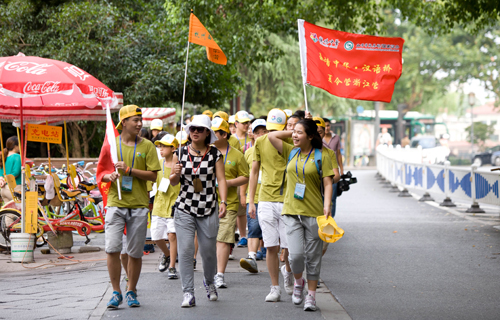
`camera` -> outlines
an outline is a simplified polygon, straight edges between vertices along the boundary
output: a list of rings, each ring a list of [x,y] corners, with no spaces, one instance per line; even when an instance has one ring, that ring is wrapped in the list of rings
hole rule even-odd
[[[341,196],[342,192],[347,191],[350,189],[350,185],[356,183],[357,183],[357,178],[352,176],[352,174],[349,170],[348,172],[342,175],[338,183],[337,184],[337,196]]]

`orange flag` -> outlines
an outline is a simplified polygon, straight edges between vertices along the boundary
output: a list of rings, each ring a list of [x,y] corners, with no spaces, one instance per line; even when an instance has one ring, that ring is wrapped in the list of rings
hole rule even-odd
[[[204,46],[206,47],[207,55],[208,60],[218,64],[227,65],[227,59],[226,57],[211,35],[195,15],[192,12],[190,16],[189,35],[189,42]]]

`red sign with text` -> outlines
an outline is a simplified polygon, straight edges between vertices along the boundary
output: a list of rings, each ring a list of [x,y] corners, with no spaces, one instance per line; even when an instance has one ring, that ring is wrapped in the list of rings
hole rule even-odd
[[[354,99],[387,102],[391,101],[395,83],[400,78],[402,71],[402,55],[404,39],[400,38],[384,37],[355,34],[323,28],[299,19],[299,36],[303,81],[307,84],[321,88],[336,96]]]

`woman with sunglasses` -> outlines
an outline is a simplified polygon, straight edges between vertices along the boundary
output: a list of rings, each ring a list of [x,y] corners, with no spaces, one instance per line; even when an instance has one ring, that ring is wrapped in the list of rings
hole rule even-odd
[[[216,240],[218,231],[219,219],[225,217],[227,202],[227,187],[223,160],[223,156],[217,148],[211,145],[218,139],[211,127],[211,122],[209,117],[205,115],[196,115],[193,119],[185,128],[190,144],[180,149],[180,158],[177,153],[173,158],[173,171],[170,177],[170,183],[174,186],[180,183],[180,192],[175,204],[174,217],[178,240],[179,268],[184,296],[181,307],[191,308],[196,305],[194,294],[194,273],[193,258],[195,249],[194,244],[195,231],[197,233],[204,272],[204,285],[207,292],[207,296],[210,301],[217,301],[218,295],[214,283],[214,278],[217,272]],[[218,189],[220,197],[220,205],[218,205],[216,179],[218,183]]]

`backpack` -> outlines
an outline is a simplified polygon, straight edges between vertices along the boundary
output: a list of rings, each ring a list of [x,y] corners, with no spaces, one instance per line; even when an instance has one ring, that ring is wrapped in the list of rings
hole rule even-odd
[[[314,160],[320,180],[322,180],[322,174],[323,176],[322,167],[322,150],[320,149],[314,149]],[[300,150],[300,148],[295,148],[290,152],[285,169],[282,184],[280,190],[280,195],[283,195],[283,191],[286,175],[287,169],[286,169],[289,163]],[[321,192],[322,196],[324,193],[323,186],[321,183],[320,189],[321,187]]]

